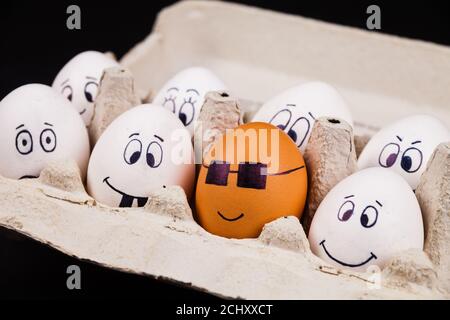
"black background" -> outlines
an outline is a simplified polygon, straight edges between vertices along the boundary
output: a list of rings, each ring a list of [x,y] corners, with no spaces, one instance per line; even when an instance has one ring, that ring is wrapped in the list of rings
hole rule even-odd
[[[0,99],[18,86],[33,82],[50,84],[61,67],[77,53],[87,50],[113,51],[119,58],[150,32],[157,12],[174,1],[128,1],[119,2],[105,1],[36,1],[32,2],[0,1]],[[78,261],[26,238],[2,231],[0,235],[0,298],[90,298],[113,297],[125,298],[214,299],[214,297],[164,282],[108,270],[92,264]],[[382,14],[382,31],[375,31],[450,45],[450,18],[449,1],[309,1],[240,1],[247,4],[365,29],[367,16],[366,9],[370,4],[379,4]],[[80,265],[82,272],[82,291],[69,291],[66,287],[66,267],[72,264]],[[79,4],[82,14],[82,30],[71,31],[66,28],[66,9],[69,4]]]

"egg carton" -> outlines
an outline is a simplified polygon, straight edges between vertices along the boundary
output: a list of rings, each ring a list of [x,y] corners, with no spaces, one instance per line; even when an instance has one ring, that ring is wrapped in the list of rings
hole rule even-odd
[[[450,48],[341,27],[312,20],[229,3],[202,1],[183,1],[165,9],[159,14],[152,33],[121,60],[122,68],[108,69],[103,75],[95,105],[95,114],[89,130],[93,144],[115,117],[143,101],[150,101],[153,94],[171,75],[188,66],[202,65],[214,71],[231,88],[228,94],[213,92],[207,95],[200,117],[213,134],[205,137],[196,135],[196,142],[206,150],[220,133],[252,115],[265,100],[286,88],[305,81],[317,79],[333,84],[349,103],[356,122],[354,130],[341,120],[322,118],[315,123],[305,155],[310,181],[307,210],[303,220],[306,230],[318,204],[335,184],[356,170],[356,157],[371,134],[386,123],[412,113],[431,112],[449,125]],[[38,180],[13,180],[0,177],[0,226],[16,231],[71,256],[117,270],[170,281],[225,298],[273,299],[450,299],[450,143],[439,145],[429,162],[416,193],[423,212],[426,238],[424,251],[412,250],[399,253],[381,270],[363,273],[337,269],[312,254],[302,224],[294,217],[281,218],[266,225],[258,238],[240,240],[217,237],[207,232],[197,224],[183,190],[175,185],[152,194],[144,208],[112,208],[98,203],[87,194],[78,168],[73,161],[54,162],[42,171]],[[223,112],[222,121],[212,121],[211,113]]]

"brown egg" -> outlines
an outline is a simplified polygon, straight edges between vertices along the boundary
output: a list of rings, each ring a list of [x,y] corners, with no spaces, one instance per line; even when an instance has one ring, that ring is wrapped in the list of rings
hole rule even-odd
[[[278,128],[266,123],[255,122],[242,125],[233,130],[229,130],[218,140],[203,161],[198,180],[196,195],[196,206],[199,223],[208,231],[217,235],[230,238],[251,238],[258,237],[264,225],[280,217],[287,216],[301,217],[305,204],[307,192],[307,174],[303,156],[287,134]]]

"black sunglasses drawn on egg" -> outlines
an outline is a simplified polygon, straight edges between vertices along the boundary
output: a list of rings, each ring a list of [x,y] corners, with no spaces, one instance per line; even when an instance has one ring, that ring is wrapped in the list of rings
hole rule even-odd
[[[267,164],[244,162],[240,163],[237,171],[230,170],[230,163],[219,161],[212,161],[209,166],[202,164],[202,166],[208,169],[205,183],[220,186],[228,186],[228,175],[238,173],[237,185],[238,187],[255,189],[266,189],[266,184],[267,176],[277,176],[286,175],[304,168],[304,165],[299,167],[282,172],[269,174],[267,170]]]

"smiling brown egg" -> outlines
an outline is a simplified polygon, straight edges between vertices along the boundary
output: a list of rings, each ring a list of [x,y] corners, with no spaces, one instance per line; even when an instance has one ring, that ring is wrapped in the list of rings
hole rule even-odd
[[[280,217],[287,216],[301,217],[305,203],[307,191],[307,174],[303,156],[289,137],[283,131],[267,123],[255,122],[242,125],[233,130],[229,130],[218,140],[203,161],[198,180],[196,196],[196,206],[199,222],[207,231],[220,236],[231,238],[253,238],[258,237],[264,225]]]

